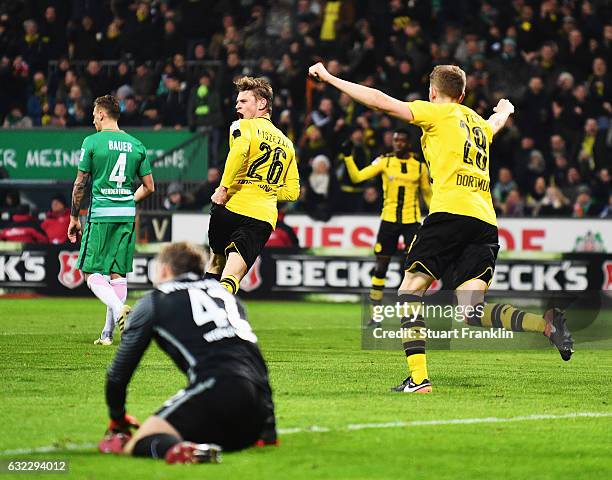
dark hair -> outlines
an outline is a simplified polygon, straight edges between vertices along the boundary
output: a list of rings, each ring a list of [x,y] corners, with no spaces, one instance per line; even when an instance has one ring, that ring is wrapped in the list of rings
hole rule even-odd
[[[394,129],[393,133],[397,134],[401,134],[405,135],[409,137],[410,135],[409,131],[405,128],[398,128]]]
[[[257,99],[265,99],[267,103],[267,108],[269,112],[272,108],[273,92],[272,87],[268,79],[261,77],[256,78],[247,76],[244,76],[234,81],[234,83],[238,92],[247,91],[252,91]]]
[[[186,273],[194,273],[198,275],[203,276],[205,272],[205,259],[203,251],[199,247],[187,242],[173,243],[162,248],[157,257],[157,262],[167,264],[176,276]]]
[[[466,81],[466,74],[461,68],[455,65],[439,65],[434,67],[430,75],[430,81],[442,94],[447,96],[454,100],[459,100],[465,91]]]
[[[120,113],[120,109],[118,100],[114,96],[110,95],[105,95],[95,99],[94,103],[94,107],[102,108],[106,111],[109,116],[115,120],[119,119]]]
[[[59,201],[61,203],[65,206],[67,206],[67,202],[65,196],[61,193],[57,193],[51,198],[51,202],[53,202],[55,200]]]

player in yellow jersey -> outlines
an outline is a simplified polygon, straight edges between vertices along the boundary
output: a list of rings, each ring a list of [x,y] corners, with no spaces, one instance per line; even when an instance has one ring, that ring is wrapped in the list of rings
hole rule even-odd
[[[238,290],[240,281],[248,271],[260,253],[276,225],[277,217],[277,201],[295,201],[299,194],[299,177],[293,144],[270,120],[273,92],[271,85],[265,78],[242,77],[234,82],[238,91],[236,110],[240,119],[232,123],[230,130],[230,147],[220,185],[211,198],[214,205],[211,211],[208,235],[212,253],[206,274],[207,278],[215,278],[234,295]]]
[[[400,235],[405,245],[409,246],[420,224],[421,219],[420,198],[421,195],[428,206],[432,195],[427,167],[417,156],[416,152],[410,150],[409,133],[402,129],[396,129],[392,139],[393,152],[378,157],[369,165],[360,171],[352,156],[352,144],[345,145],[344,159],[351,182],[359,183],[380,175],[382,179],[384,201],[381,216],[381,221],[374,250],[376,258],[376,264],[373,272],[370,299],[373,305],[381,303],[386,275],[391,257],[396,253]],[[377,322],[372,319],[369,326],[374,326]]]
[[[541,332],[556,346],[564,360],[569,360],[573,352],[573,340],[566,324],[563,312],[556,308],[549,308],[542,316],[518,310],[510,305],[484,304],[484,295],[492,279],[499,245],[496,218],[492,203],[489,182],[489,146],[494,136],[505,124],[509,116],[514,113],[514,106],[506,99],[501,99],[487,120],[461,103],[465,95],[466,76],[464,71],[454,65],[440,65],[435,67],[430,75],[429,101],[402,102],[374,89],[339,79],[331,74],[319,63],[310,67],[308,74],[337,88],[355,100],[367,106],[419,126],[423,132],[421,143],[424,156],[429,168],[433,194],[430,206],[430,214],[412,241],[406,261],[406,269],[399,293],[414,314],[402,318],[402,328],[409,334],[403,343],[410,375],[393,391],[431,393],[432,388],[428,378],[425,353],[426,324],[419,310],[422,306],[422,296],[433,281],[452,268],[458,303],[474,307],[462,319],[471,325],[502,328],[515,331]]]

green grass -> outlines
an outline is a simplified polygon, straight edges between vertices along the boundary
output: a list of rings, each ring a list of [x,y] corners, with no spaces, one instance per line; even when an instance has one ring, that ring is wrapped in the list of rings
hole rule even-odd
[[[347,424],[426,420],[599,412],[612,414],[610,403],[612,352],[608,350],[579,350],[569,364],[561,361],[555,349],[483,352],[471,351],[430,351],[429,368],[435,389],[433,395],[404,395],[388,393],[388,388],[406,377],[405,362],[402,351],[366,351],[360,350],[359,305],[294,302],[250,302],[247,310],[269,364],[280,429],[326,426],[330,431],[283,434],[280,447],[250,450],[225,456],[222,465],[169,466],[157,461],[99,455],[94,448],[48,454],[4,455],[0,458],[61,459],[70,460],[70,478],[175,479],[191,477],[196,469],[199,478],[299,479],[478,478],[610,478],[612,461],[609,451],[612,417],[524,421],[508,423],[446,424],[348,431]],[[0,299],[0,360],[2,420],[0,450],[96,443],[101,438],[107,422],[103,391],[105,369],[116,349],[92,346],[103,320],[104,308],[94,299],[42,299],[14,300]],[[128,411],[142,420],[186,383],[183,377],[157,347],[150,348],[131,385],[128,400]]]

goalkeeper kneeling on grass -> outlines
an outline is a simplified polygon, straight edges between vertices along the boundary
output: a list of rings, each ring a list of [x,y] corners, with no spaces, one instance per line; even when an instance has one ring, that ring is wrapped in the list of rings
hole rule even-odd
[[[277,443],[273,402],[266,364],[257,345],[257,339],[238,300],[215,280],[203,278],[205,271],[204,256],[200,250],[186,242],[165,246],[157,257],[156,289],[145,296],[127,316],[118,320],[123,333],[120,345],[107,374],[106,397],[111,421],[106,435],[99,445],[99,451],[164,459],[169,463],[219,462],[221,450],[238,450],[255,445],[273,445]],[[188,385],[164,403],[158,411],[140,426],[134,418],[126,414],[125,405],[128,384],[144,353],[153,339],[188,378]]]

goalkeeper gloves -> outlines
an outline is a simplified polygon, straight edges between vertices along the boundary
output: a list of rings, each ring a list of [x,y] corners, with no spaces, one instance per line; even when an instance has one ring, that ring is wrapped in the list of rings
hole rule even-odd
[[[107,432],[113,434],[122,433],[131,436],[132,430],[137,430],[140,426],[139,421],[134,417],[125,413],[122,419],[118,420],[110,420]]]

